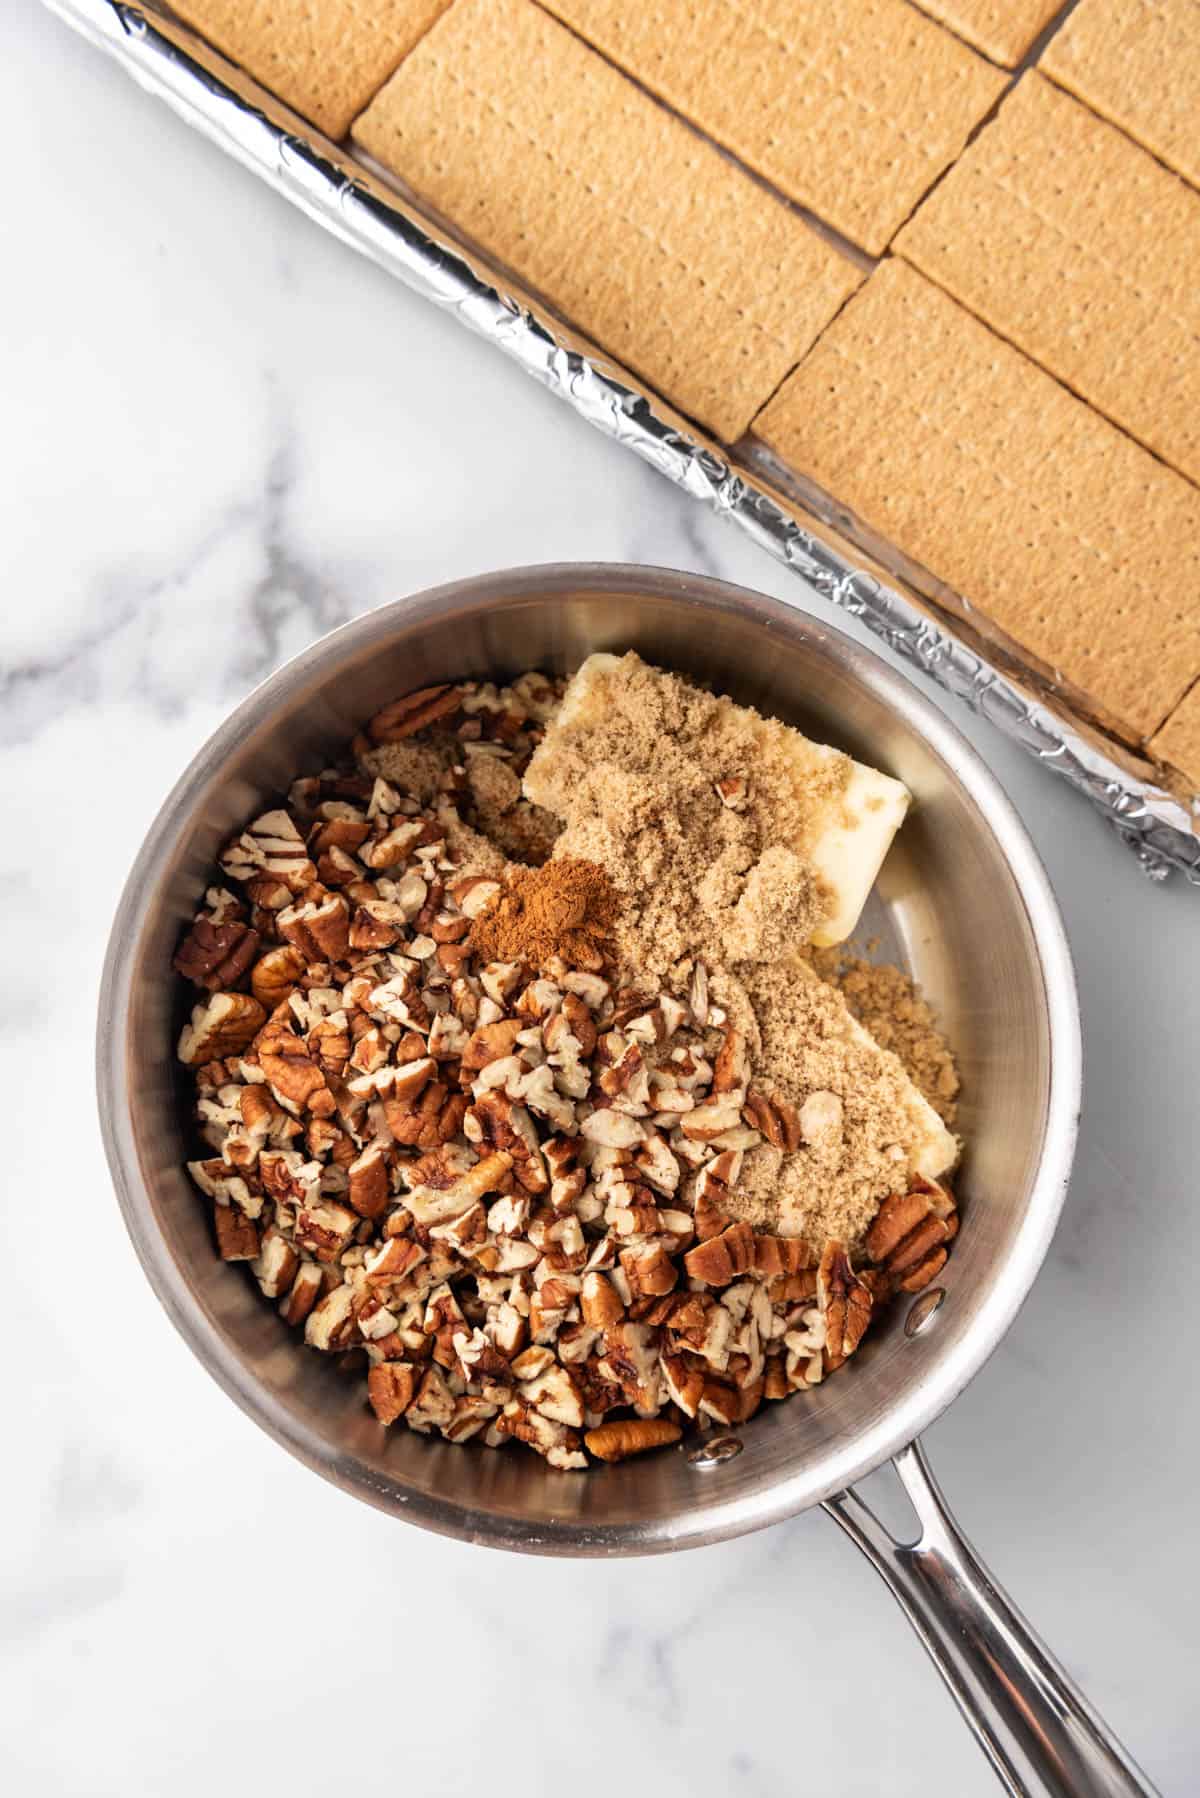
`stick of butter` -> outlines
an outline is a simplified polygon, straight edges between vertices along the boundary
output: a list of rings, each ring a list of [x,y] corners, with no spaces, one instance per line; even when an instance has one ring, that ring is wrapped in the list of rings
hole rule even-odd
[[[831,903],[828,913],[811,938],[816,946],[831,946],[851,936],[892,841],[906,813],[911,797],[904,784],[825,745],[815,743],[798,731],[722,701],[735,714],[772,733],[776,752],[783,745],[793,756],[797,791],[810,796],[824,790],[823,776],[833,762],[845,766],[845,780],[837,790],[808,806],[811,822],[802,841],[781,841],[803,858],[828,889]],[[527,797],[554,809],[554,796],[542,787],[542,775],[553,752],[554,732],[595,728],[602,744],[613,701],[613,683],[629,659],[604,652],[590,655],[570,681],[560,707],[525,779]],[[665,684],[675,685],[680,677],[647,670]]]

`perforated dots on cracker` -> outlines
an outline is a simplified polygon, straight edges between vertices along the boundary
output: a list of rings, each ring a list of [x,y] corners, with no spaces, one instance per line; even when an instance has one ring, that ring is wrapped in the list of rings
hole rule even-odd
[[[352,0],[172,0],[172,10],[266,87],[335,140],[344,136],[352,121],[441,12],[450,0],[371,0],[369,7]]]
[[[861,271],[820,238],[795,211],[713,148],[529,0],[458,0],[402,65],[354,128],[355,141],[583,332],[719,438],[733,441],[861,279]]]
[[[1003,77],[958,40],[902,0],[825,0],[820,7],[784,0],[658,0],[654,7],[630,6],[623,0],[545,0],[550,10],[767,180],[869,252],[879,252],[954,156],[1003,89]]]
[[[908,266],[891,259],[874,272],[756,422],[755,431],[772,450],[970,605],[974,628],[1017,646],[1084,706],[1133,741],[1152,736],[1200,671],[1200,493]]]

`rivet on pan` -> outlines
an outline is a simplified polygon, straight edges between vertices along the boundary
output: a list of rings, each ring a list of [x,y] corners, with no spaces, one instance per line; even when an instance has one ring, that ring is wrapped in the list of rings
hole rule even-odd
[[[687,1458],[691,1464],[703,1469],[713,1467],[733,1458],[742,1452],[744,1445],[741,1439],[732,1435],[726,1435],[713,1438],[699,1445],[690,1452]]]
[[[946,1293],[943,1287],[933,1286],[921,1293],[913,1302],[909,1309],[904,1326],[906,1335],[911,1338],[916,1336],[926,1328],[945,1299]]]

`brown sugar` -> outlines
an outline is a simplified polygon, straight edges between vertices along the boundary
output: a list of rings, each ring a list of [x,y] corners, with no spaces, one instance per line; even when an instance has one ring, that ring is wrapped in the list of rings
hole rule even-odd
[[[516,867],[508,869],[500,895],[476,918],[467,943],[472,952],[488,961],[521,962],[539,969],[556,957],[576,968],[595,969],[602,965],[611,948],[611,934],[618,903],[607,873],[594,863],[574,857],[559,857],[539,867]]]
[[[897,1054],[858,1028],[839,989],[820,978],[806,959],[793,955],[774,964],[745,966],[713,981],[713,988],[735,1027],[747,1034],[753,1069],[752,1086],[785,1101],[803,1116],[804,1102],[815,1094],[832,1095],[838,1128],[815,1132],[787,1155],[765,1143],[747,1153],[728,1207],[751,1224],[805,1237],[815,1249],[832,1236],[853,1247],[859,1243],[885,1196],[908,1188],[922,1147],[942,1133]]]
[[[851,1012],[881,1047],[894,1051],[912,1080],[949,1129],[954,1127],[960,1083],[952,1052],[937,1025],[934,1013],[909,975],[895,965],[875,963],[837,949],[812,951],[811,962],[822,979],[838,986]]]
[[[532,759],[524,781],[526,794],[567,822],[554,853],[580,856],[604,866],[621,896],[616,947],[629,974],[667,976],[698,954],[714,965],[775,958],[788,946],[807,942],[829,910],[829,895],[806,861],[806,851],[850,777],[849,758],[822,750],[779,722],[647,665],[628,653],[604,682],[604,728],[558,720]]]

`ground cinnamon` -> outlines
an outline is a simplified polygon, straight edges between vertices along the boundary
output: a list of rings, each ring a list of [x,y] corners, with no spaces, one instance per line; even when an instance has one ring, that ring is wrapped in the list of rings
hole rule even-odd
[[[499,896],[476,918],[467,943],[473,953],[490,961],[520,961],[538,969],[557,956],[574,968],[595,969],[602,965],[610,947],[610,937],[617,909],[616,893],[606,872],[593,862],[564,855],[537,867],[510,868]]]

